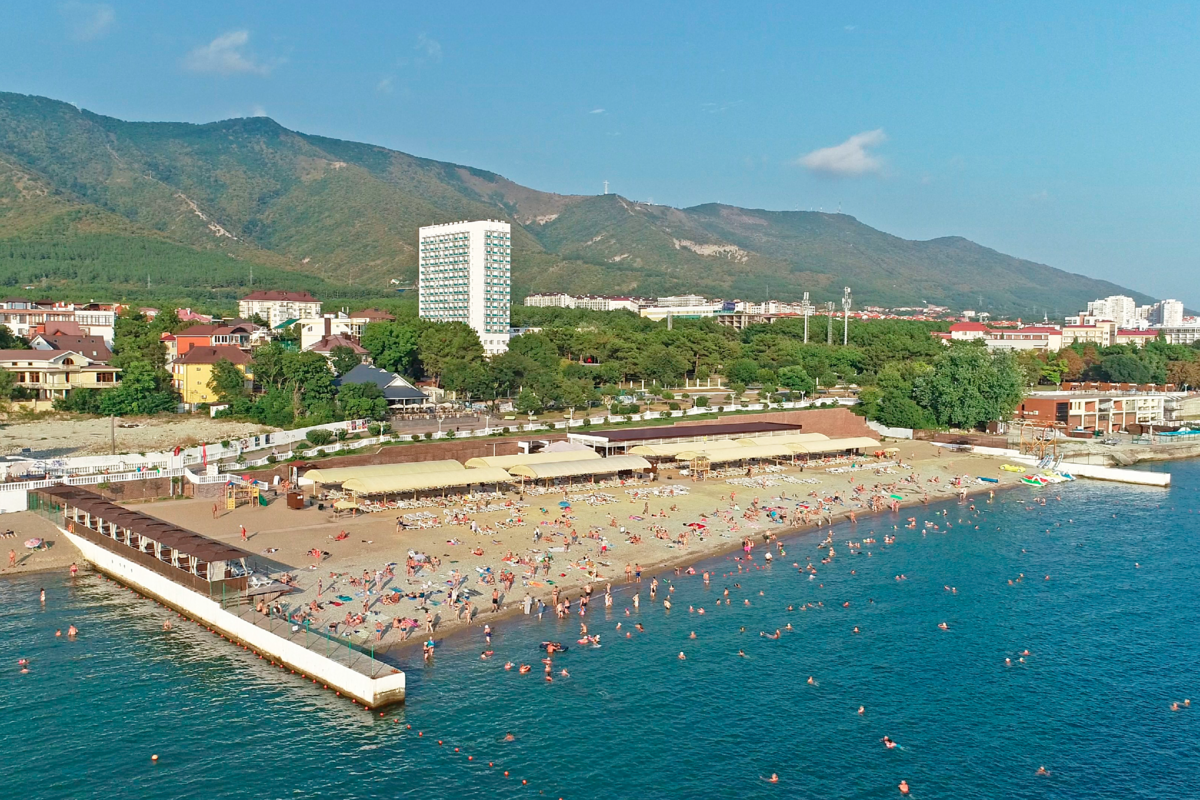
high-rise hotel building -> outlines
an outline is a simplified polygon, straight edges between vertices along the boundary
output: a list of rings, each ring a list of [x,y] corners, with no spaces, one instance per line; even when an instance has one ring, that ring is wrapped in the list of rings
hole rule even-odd
[[[419,229],[419,313],[421,318],[436,322],[463,322],[476,331],[488,356],[507,351],[509,336],[511,280],[511,231],[508,222],[484,220],[426,226]]]

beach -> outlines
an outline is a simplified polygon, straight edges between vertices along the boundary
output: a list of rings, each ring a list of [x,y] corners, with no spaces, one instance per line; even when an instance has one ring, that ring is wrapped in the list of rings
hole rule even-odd
[[[864,535],[874,530],[869,505],[871,496],[905,507],[1014,485],[1020,476],[1000,470],[1001,459],[952,451],[922,442],[904,442],[897,463],[880,467],[877,458],[863,457],[829,466],[791,467],[777,471],[694,482],[665,468],[656,482],[591,489],[584,486],[540,494],[509,492],[502,498],[478,500],[473,506],[496,509],[462,512],[457,525],[417,528],[434,516],[444,523],[449,511],[472,506],[435,499],[424,508],[353,514],[314,507],[292,511],[278,497],[266,507],[247,505],[228,511],[203,498],[136,503],[137,510],[255,552],[292,577],[298,590],[280,599],[285,614],[304,609],[311,627],[321,627],[385,655],[425,639],[428,614],[438,641],[466,627],[463,607],[449,604],[450,582],[460,583],[469,594],[476,626],[520,612],[526,593],[550,606],[544,613],[553,616],[554,589],[575,601],[589,585],[592,604],[602,604],[606,584],[624,585],[627,567],[641,569],[644,585],[654,575],[740,548],[745,537],[761,545],[764,535],[784,535],[856,517]],[[34,527],[55,546],[41,558],[29,558],[29,563],[64,569],[78,554],[40,519],[27,513],[6,517],[23,541]],[[779,523],[753,508],[782,510],[788,519]],[[424,559],[413,575],[405,574],[410,552]],[[419,596],[385,604],[396,589]],[[511,592],[497,582],[505,572],[514,575]],[[806,522],[796,514],[800,503],[813,507]],[[423,516],[401,530],[396,523],[407,515]],[[500,611],[492,613],[492,589],[498,589]],[[996,477],[998,484],[979,484],[976,476]],[[391,565],[393,575],[374,582]],[[966,478],[961,489],[953,486],[954,478]],[[395,628],[397,618],[413,630]],[[323,553],[318,563],[310,553]]]

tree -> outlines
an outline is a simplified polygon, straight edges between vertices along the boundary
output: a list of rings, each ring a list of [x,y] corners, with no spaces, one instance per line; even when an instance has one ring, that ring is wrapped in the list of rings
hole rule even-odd
[[[1062,372],[1061,376],[1062,380],[1073,381],[1079,380],[1087,366],[1080,354],[1071,348],[1066,348],[1058,354],[1058,360],[1064,363],[1065,367]]]
[[[288,385],[293,395],[293,407],[298,411],[304,411],[306,416],[316,416],[314,408],[317,404],[327,404],[331,410],[334,398],[333,378],[328,361],[320,353],[310,352],[288,353],[283,360]]]
[[[417,375],[418,355],[418,334],[411,326],[398,322],[372,322],[367,325],[363,333],[360,344],[370,353],[375,366],[388,371],[413,376]]]
[[[338,391],[337,399],[344,418],[351,419],[360,419],[367,418],[377,420],[387,419],[388,413],[388,405],[381,388],[376,383],[357,383],[343,384]]]
[[[748,358],[744,358],[734,361],[726,371],[726,378],[731,383],[751,384],[757,380],[759,372],[759,367],[757,362]]]
[[[518,412],[524,414],[537,414],[542,408],[540,399],[530,390],[526,389],[521,391],[516,400],[515,407]]]
[[[654,345],[647,349],[639,361],[638,371],[644,379],[653,381],[665,386],[675,386],[683,379],[689,365],[681,356],[662,345]]]
[[[926,429],[934,426],[929,413],[915,402],[912,398],[895,391],[889,391],[884,393],[878,404],[878,408],[875,419],[883,425],[894,427],[917,429]]]
[[[213,366],[208,386],[215,394],[221,403],[235,403],[238,399],[247,395],[245,373],[227,359],[221,359]]]
[[[511,339],[508,351],[528,358],[544,369],[553,369],[558,367],[560,359],[558,350],[549,336],[537,333],[528,333]]]
[[[179,398],[174,392],[162,389],[155,369],[149,364],[143,361],[134,361],[123,372],[121,382],[116,388],[105,390],[101,395],[99,405],[100,413],[120,416],[140,414],[152,414],[174,410]]]
[[[1191,388],[1200,387],[1200,363],[1193,361],[1170,361],[1167,367],[1167,381],[1179,387],[1187,387]]]
[[[153,330],[145,315],[127,308],[115,320],[112,366],[124,370],[136,362],[143,362],[155,369],[165,366],[166,348],[161,339],[161,331]]]
[[[983,348],[955,344],[935,360],[933,372],[918,379],[914,386],[916,402],[928,411],[939,425],[971,429],[990,421],[1008,419],[1022,397],[1023,376],[1013,356],[1007,353],[992,354]]]
[[[810,394],[814,391],[815,385],[813,380],[802,366],[788,366],[781,368],[778,372],[778,378],[779,384],[790,391]]]
[[[1139,384],[1151,382],[1153,375],[1151,367],[1144,361],[1137,356],[1130,354],[1118,354],[1105,357],[1098,366],[1099,371],[1106,380],[1116,383],[1130,383]]]
[[[330,362],[335,374],[340,376],[347,373],[362,363],[362,356],[352,348],[346,345],[338,345],[330,350]]]
[[[286,363],[287,359],[292,353],[284,347],[281,343],[272,341],[255,349],[253,356],[253,374],[256,381],[261,387],[270,387],[281,388],[287,384],[288,380]]]
[[[470,362],[483,360],[483,348],[475,331],[463,323],[457,322],[428,324],[418,338],[419,353],[424,370],[440,385],[441,377],[449,361],[458,360]]]

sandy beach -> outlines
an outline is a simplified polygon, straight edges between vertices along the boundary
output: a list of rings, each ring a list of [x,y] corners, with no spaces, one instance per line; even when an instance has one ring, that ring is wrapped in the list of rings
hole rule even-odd
[[[605,584],[624,585],[626,565],[641,567],[644,594],[653,575],[739,548],[745,536],[760,544],[766,534],[782,535],[857,515],[862,538],[884,535],[884,521],[870,516],[870,498],[901,495],[901,507],[959,496],[952,479],[965,476],[964,489],[973,494],[1017,483],[1019,476],[999,470],[1001,459],[966,453],[953,453],[919,441],[901,445],[900,464],[880,470],[873,458],[858,459],[856,472],[833,471],[813,466],[753,475],[693,482],[666,469],[658,482],[590,490],[586,488],[520,497],[514,492],[479,503],[492,509],[479,511],[462,502],[436,500],[429,507],[353,515],[317,509],[289,510],[280,497],[265,507],[246,506],[214,512],[212,500],[176,500],[137,504],[138,510],[253,551],[290,572],[300,590],[281,599],[289,614],[302,607],[312,613],[310,626],[337,624],[337,633],[367,644],[376,637],[377,623],[385,627],[376,652],[422,640],[427,613],[433,617],[436,640],[466,626],[460,611],[449,604],[450,582],[465,578],[478,627],[520,610],[526,593],[547,603],[546,613],[554,614],[551,596],[555,588],[577,603],[584,586],[591,585],[593,607],[602,606]],[[43,569],[65,569],[80,556],[48,523],[30,513],[5,516],[22,563],[0,575]],[[438,518],[440,527],[398,529],[397,521],[407,514]],[[50,550],[27,554],[20,544],[35,535],[52,542]],[[415,621],[420,628],[407,637],[392,627],[395,619]],[[375,574],[393,564],[394,577],[383,579],[381,591],[374,589]],[[413,576],[405,575],[410,552],[423,560]],[[753,511],[754,507],[785,511],[786,522],[773,522],[767,510]],[[384,603],[396,591],[426,596]],[[501,572],[513,574],[512,591],[497,583]],[[492,589],[499,588],[501,613],[492,614]],[[976,476],[996,477],[1001,484],[979,484]],[[361,585],[365,572],[373,584],[369,596]],[[445,524],[453,508],[462,524]],[[804,525],[799,504],[811,507]],[[571,498],[570,509],[559,508],[565,497]],[[325,553],[316,564],[311,551]],[[597,505],[583,501],[589,491]],[[687,493],[668,496],[671,487]]]

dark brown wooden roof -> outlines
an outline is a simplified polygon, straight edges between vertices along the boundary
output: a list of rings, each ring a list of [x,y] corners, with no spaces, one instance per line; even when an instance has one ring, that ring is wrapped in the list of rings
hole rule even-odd
[[[54,498],[67,505],[73,506],[109,522],[113,522],[153,541],[205,562],[238,560],[242,558],[253,557],[253,553],[137,511],[116,505],[100,495],[79,487],[67,485],[59,485],[33,490]]]
[[[604,437],[611,443],[660,439],[667,440],[675,438],[684,439],[697,437],[725,436],[784,431],[800,431],[801,425],[764,421],[759,422],[715,423],[688,425],[655,426],[643,428],[597,430],[573,429],[573,433],[582,435]]]

